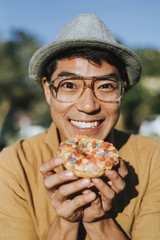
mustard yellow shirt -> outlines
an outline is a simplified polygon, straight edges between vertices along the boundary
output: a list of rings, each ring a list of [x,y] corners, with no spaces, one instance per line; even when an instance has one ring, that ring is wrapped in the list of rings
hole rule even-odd
[[[4,149],[0,154],[0,239],[5,240],[44,240],[56,214],[50,203],[50,200],[45,189],[43,182],[43,177],[40,172],[38,167],[45,161],[56,156],[57,149],[59,145],[59,140],[55,126],[52,124],[50,128],[41,134],[27,139],[19,141],[12,146]],[[121,158],[125,160],[129,171],[126,181],[126,189],[118,195],[114,201],[111,213],[117,223],[131,239],[140,240],[156,240],[160,239],[160,143],[147,137],[132,135],[126,138],[123,133],[117,133],[115,141],[117,146],[119,145],[119,151]],[[61,169],[57,169],[59,172]]]

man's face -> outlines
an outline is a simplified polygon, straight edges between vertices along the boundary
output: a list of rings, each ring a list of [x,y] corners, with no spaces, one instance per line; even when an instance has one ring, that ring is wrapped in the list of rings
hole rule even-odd
[[[51,114],[53,121],[59,130],[61,137],[67,139],[76,135],[86,135],[105,140],[104,139],[111,134],[113,128],[117,122],[119,117],[120,107],[120,103],[109,103],[103,102],[97,99],[93,94],[92,90],[89,88],[86,89],[80,99],[75,102],[69,103],[62,102],[58,102],[52,95],[49,89],[47,81],[42,81],[44,88],[47,102],[50,106]],[[58,61],[56,70],[51,77],[51,81],[57,78],[58,74],[62,72],[74,73],[81,76],[90,77],[97,77],[106,75],[111,73],[116,74],[119,78],[119,73],[117,68],[102,60],[102,66],[99,66],[92,63],[85,59],[77,57],[64,59]],[[84,81],[90,81],[89,79]]]

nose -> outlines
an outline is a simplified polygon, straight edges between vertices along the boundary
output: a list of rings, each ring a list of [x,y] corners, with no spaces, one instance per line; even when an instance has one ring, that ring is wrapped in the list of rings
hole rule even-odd
[[[84,92],[78,101],[77,100],[76,106],[77,110],[85,113],[89,114],[93,113],[92,114],[99,111],[100,109],[100,105],[98,101],[94,95],[92,91],[92,89],[88,88],[86,88]]]

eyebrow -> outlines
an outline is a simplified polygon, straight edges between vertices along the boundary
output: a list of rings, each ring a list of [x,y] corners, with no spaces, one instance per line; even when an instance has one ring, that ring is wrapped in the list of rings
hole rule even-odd
[[[58,77],[69,76],[80,76],[76,74],[71,72],[70,72],[63,71],[59,73],[58,76]]]
[[[69,77],[73,76],[71,77],[81,78],[85,78],[85,76],[82,76],[78,74],[70,72],[64,71],[63,71],[59,73],[58,76],[59,77],[68,77],[71,76]],[[94,76],[93,75],[93,79],[94,77],[99,80],[102,80],[100,79],[111,77],[116,79],[119,80],[119,76],[114,72],[112,72],[112,73],[100,76]]]

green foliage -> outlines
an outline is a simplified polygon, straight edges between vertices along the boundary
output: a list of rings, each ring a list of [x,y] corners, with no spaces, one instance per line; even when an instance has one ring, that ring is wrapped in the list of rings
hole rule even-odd
[[[140,58],[142,62],[143,66],[143,70],[141,80],[139,84],[138,84],[132,89],[125,94],[122,105],[122,112],[124,116],[124,120],[125,122],[124,124],[126,129],[137,133],[141,123],[145,120],[151,115],[158,114],[160,114],[160,89],[158,89],[159,85],[155,86],[155,92],[151,91],[150,90],[146,83],[146,78],[150,77],[150,81],[152,81],[152,77],[156,77],[157,78],[157,82],[160,81],[160,52],[156,50],[152,49],[136,49],[135,51],[136,53]]]
[[[19,121],[16,116],[23,114],[27,115],[31,118],[33,123],[48,126],[50,119],[43,92],[29,80],[28,73],[28,66],[30,59],[32,55],[36,50],[39,46],[39,44],[35,38],[24,33],[19,31],[16,31],[13,36],[12,41],[6,42],[0,42],[0,100],[0,126],[1,142],[5,140],[5,136],[9,134],[9,138],[14,138],[15,133],[20,129],[16,121],[14,120]],[[37,111],[37,105],[39,109]],[[35,114],[32,113],[35,112]]]
[[[141,123],[148,115],[152,114],[150,106],[151,97],[149,93],[146,89],[143,88],[141,84],[139,84],[136,86],[131,90],[125,94],[122,104],[122,112],[124,116],[125,126],[126,129],[129,130],[136,132],[137,132],[139,127]]]
[[[143,64],[143,70],[142,77],[147,76],[160,76],[160,51],[159,51],[152,49],[136,49],[135,51],[140,58]]]

